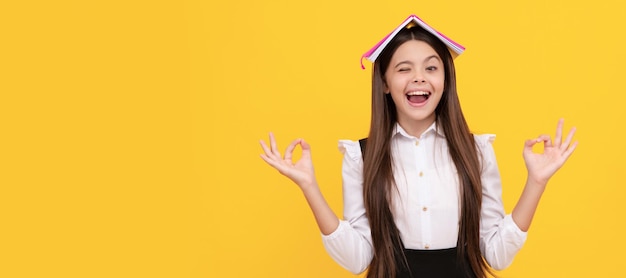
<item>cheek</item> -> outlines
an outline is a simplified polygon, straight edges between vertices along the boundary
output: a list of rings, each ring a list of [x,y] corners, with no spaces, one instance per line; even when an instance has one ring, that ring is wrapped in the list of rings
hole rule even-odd
[[[407,85],[411,83],[411,79],[408,75],[406,76],[395,76],[392,78],[388,79],[388,83],[389,89],[390,89],[403,92]]]
[[[389,80],[388,84],[387,82],[388,90],[389,91],[393,93],[396,92],[401,88],[401,84],[397,81],[399,80]]]
[[[442,81],[438,86],[439,91],[443,92],[445,89],[445,82]]]
[[[435,84],[436,88],[440,91],[443,91],[445,86],[445,80],[444,76],[439,77],[441,78],[437,78],[436,85]]]

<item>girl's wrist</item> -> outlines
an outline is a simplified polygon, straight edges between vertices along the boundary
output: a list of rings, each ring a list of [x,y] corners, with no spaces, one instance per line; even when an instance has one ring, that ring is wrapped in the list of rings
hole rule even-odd
[[[539,179],[533,178],[533,177],[529,175],[527,178],[527,186],[530,186],[534,188],[545,189],[546,185],[547,187],[548,180]]]
[[[306,194],[312,192],[310,191],[314,191],[319,190],[316,180],[312,180],[314,181],[307,182],[303,182],[300,186],[301,191],[306,195]]]

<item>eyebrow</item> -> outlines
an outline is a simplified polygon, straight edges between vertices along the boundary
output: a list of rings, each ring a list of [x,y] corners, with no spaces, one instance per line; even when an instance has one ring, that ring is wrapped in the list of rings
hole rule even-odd
[[[401,65],[404,64],[414,65],[412,64],[414,63],[408,60],[405,60],[398,63],[393,67],[396,68]],[[425,62],[429,60],[434,58],[440,61],[442,60],[436,55],[432,55],[430,56],[429,56],[423,60]]]

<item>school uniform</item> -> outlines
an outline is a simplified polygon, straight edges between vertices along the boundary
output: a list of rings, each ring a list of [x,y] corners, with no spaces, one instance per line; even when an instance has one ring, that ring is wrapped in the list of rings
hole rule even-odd
[[[392,194],[392,213],[407,255],[413,277],[429,277],[419,271],[433,271],[437,274],[437,264],[448,270],[456,265],[456,250],[460,217],[460,187],[455,166],[449,155],[447,143],[442,130],[434,123],[418,137],[411,136],[397,123],[394,129],[391,142],[394,177],[397,187]],[[339,149],[344,155],[342,170],[343,186],[344,220],[340,221],[339,227],[331,234],[322,236],[323,243],[330,256],[340,265],[355,274],[365,271],[373,258],[373,248],[368,219],[366,218],[363,197],[363,163],[361,149],[357,141],[339,140]],[[474,136],[479,154],[483,192],[480,227],[480,248],[483,256],[491,267],[498,270],[507,268],[526,240],[527,234],[519,229],[510,216],[505,214],[501,194],[501,181],[492,143],[496,136],[487,134]],[[404,274],[400,273],[398,277],[412,277]],[[447,277],[441,275],[429,276],[432,277]],[[458,268],[456,273],[464,272]]]

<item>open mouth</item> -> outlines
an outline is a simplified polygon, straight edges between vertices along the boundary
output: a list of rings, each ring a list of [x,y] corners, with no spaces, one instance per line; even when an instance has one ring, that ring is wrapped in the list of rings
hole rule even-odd
[[[421,104],[425,103],[428,99],[430,97],[431,93],[426,91],[414,91],[407,93],[407,100],[412,104]]]

